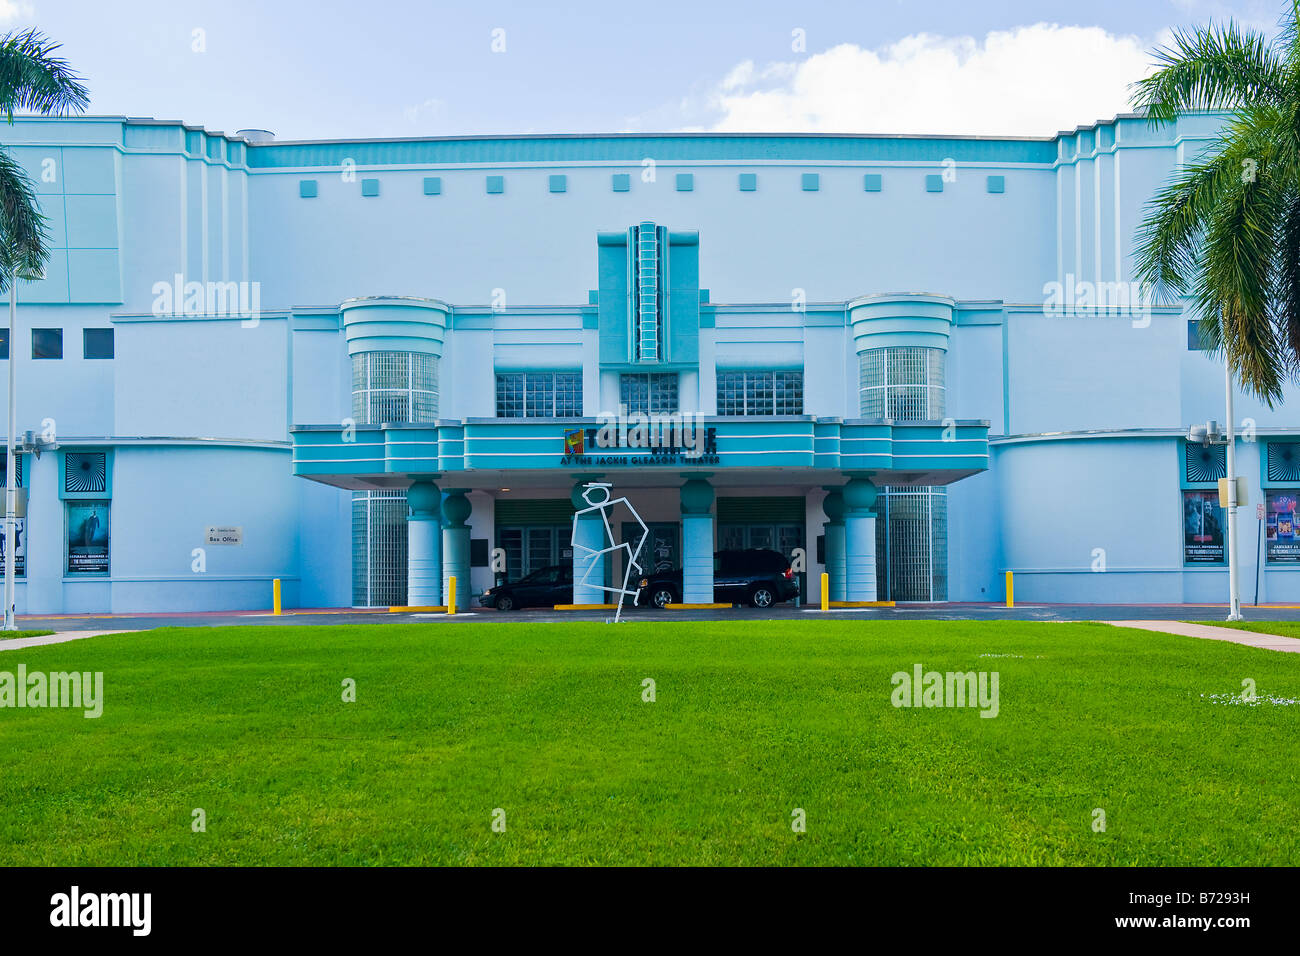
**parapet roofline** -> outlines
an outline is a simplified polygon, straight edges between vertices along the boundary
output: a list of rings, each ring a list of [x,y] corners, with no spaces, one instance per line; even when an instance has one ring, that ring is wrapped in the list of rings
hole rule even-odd
[[[985,142],[1052,142],[1124,120],[1146,120],[1146,113],[1127,112],[1045,136],[924,133],[902,133],[780,132],[705,132],[701,131],[633,132],[578,132],[429,135],[402,137],[358,137],[280,140],[254,142],[236,134],[230,134],[183,121],[111,114],[95,114],[59,117],[34,114],[16,114],[15,119],[45,122],[119,122],[134,125],[176,126],[243,141],[252,149],[281,146],[333,145],[436,142],[540,141],[547,140],[625,140],[646,139],[695,140],[719,139],[742,140],[931,140]],[[1226,115],[1225,111],[1200,110],[1188,111],[1188,115]]]

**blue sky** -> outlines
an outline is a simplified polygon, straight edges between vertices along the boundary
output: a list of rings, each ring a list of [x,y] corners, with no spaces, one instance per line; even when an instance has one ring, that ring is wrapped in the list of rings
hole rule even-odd
[[[88,79],[94,113],[180,119],[212,129],[268,128],[281,139],[502,133],[696,129],[1049,135],[1126,109],[1126,85],[1146,68],[1148,50],[1174,27],[1232,15],[1248,25],[1271,28],[1284,5],[1278,0],[835,0],[528,2],[416,2],[412,0],[225,0],[0,0],[0,29],[35,25],[63,43],[64,53]]]

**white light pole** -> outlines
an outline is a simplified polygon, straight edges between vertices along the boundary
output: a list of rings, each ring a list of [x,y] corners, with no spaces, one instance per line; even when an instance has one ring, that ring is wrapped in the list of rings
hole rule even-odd
[[[4,532],[5,537],[4,602],[3,631],[17,631],[15,616],[16,500],[14,441],[15,433],[15,371],[17,350],[15,341],[17,268],[15,264],[10,270],[9,281],[10,288],[8,334],[8,406],[6,456],[6,478]]]
[[[1236,518],[1238,505],[1235,460],[1235,440],[1233,386],[1231,366],[1225,350],[1226,417],[1227,541],[1230,596],[1229,621],[1238,621],[1243,619],[1240,606],[1240,588],[1237,549]]]

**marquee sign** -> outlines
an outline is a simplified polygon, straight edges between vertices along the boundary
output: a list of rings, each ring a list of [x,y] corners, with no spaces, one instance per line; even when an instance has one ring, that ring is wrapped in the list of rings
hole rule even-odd
[[[679,466],[720,465],[717,448],[717,428],[712,426],[667,430],[645,430],[638,428],[614,428],[606,427],[568,428],[563,431],[563,454],[559,463],[563,467],[656,466]]]

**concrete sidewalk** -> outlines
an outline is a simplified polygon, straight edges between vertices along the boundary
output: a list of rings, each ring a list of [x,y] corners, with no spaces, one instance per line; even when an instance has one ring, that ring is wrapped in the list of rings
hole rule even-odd
[[[1254,647],[1292,653],[1300,653],[1300,639],[1218,626],[1172,621],[1130,620],[1118,620],[1107,622],[1117,626],[1229,642]]]
[[[4,640],[0,640],[0,651],[13,650],[45,645],[54,644],[112,634],[135,633],[131,630],[81,630],[77,631],[65,631],[48,635]]]

